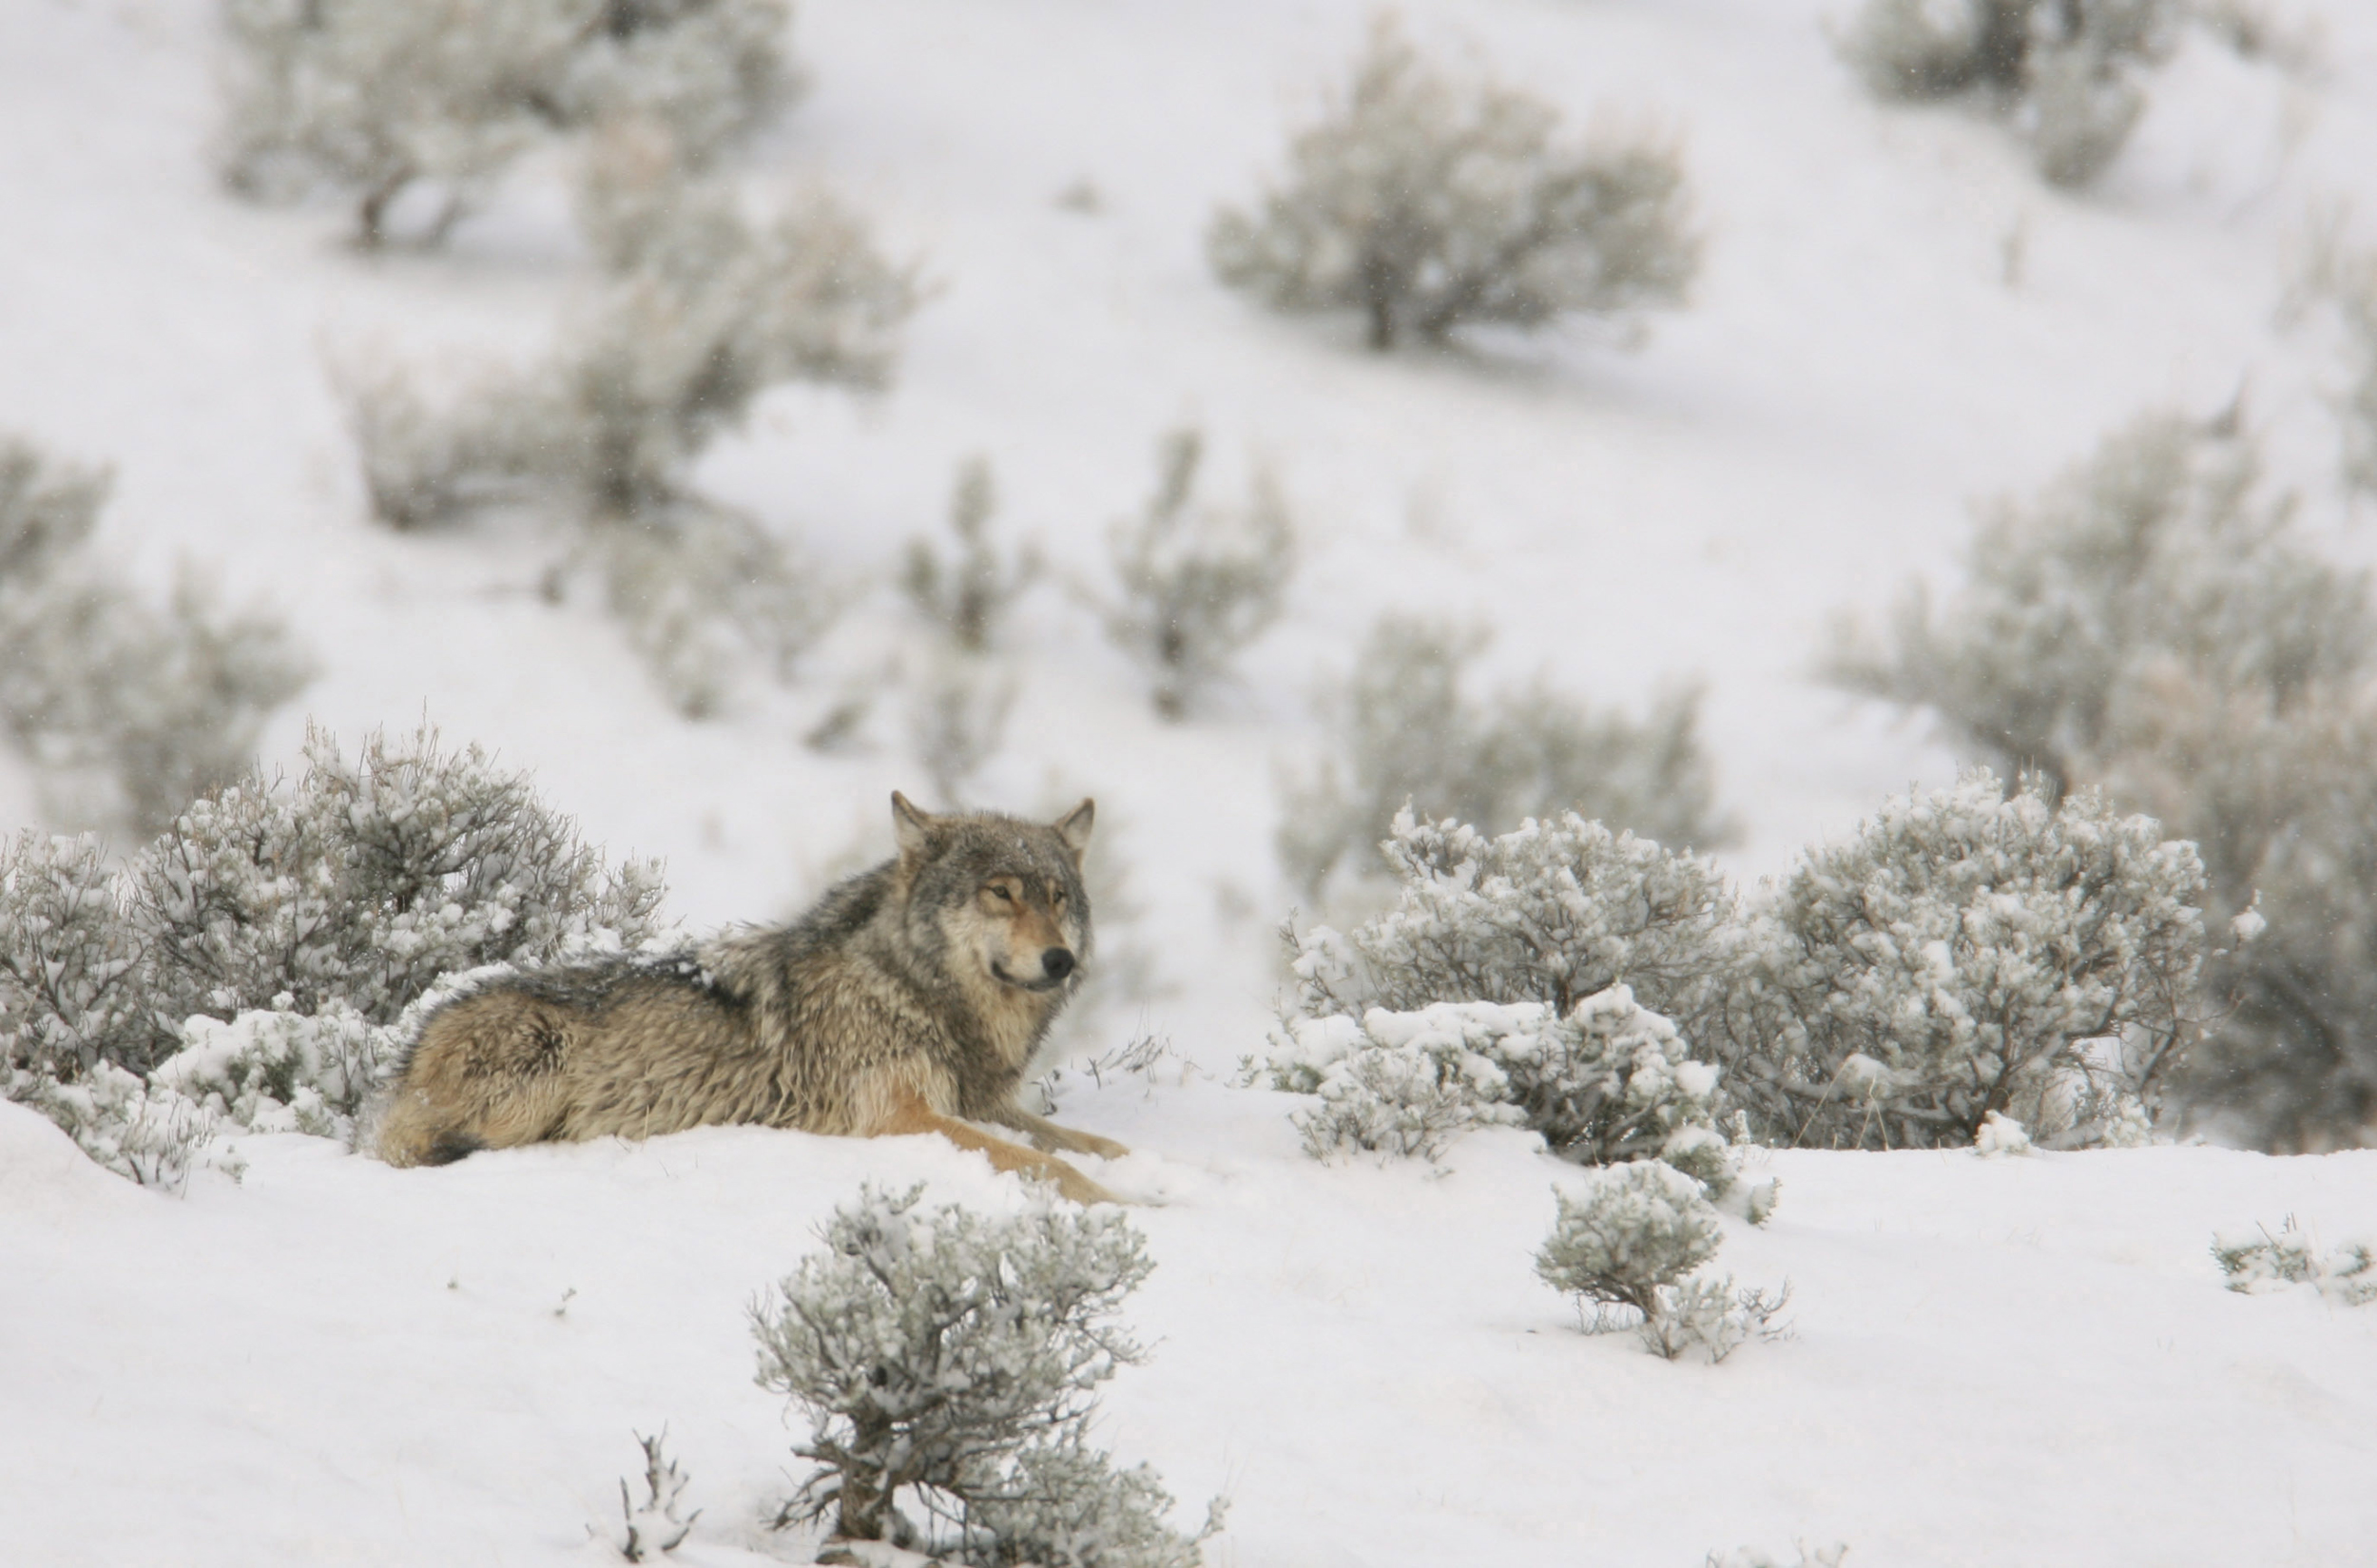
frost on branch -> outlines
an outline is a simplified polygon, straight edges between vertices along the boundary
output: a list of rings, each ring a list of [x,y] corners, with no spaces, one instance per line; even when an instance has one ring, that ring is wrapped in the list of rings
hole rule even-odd
[[[1198,1543],[1162,1522],[1171,1501],[1146,1467],[1119,1472],[1086,1439],[1097,1386],[1145,1354],[1115,1319],[1122,1301],[1152,1268],[1141,1239],[1118,1211],[1054,1205],[1043,1195],[1013,1216],[988,1216],[952,1206],[920,1211],[918,1188],[898,1197],[869,1188],[827,1222],[824,1247],[753,1307],[762,1385],[787,1395],[812,1423],[796,1452],[821,1466],[782,1511],[780,1524],[832,1516],[834,1535],[848,1541],[889,1541],[983,1568],[1193,1568]]]
[[[1537,327],[1570,311],[1619,316],[1680,301],[1698,263],[1698,243],[1685,226],[1684,178],[1675,149],[1653,138],[1600,135],[1575,145],[1563,142],[1556,109],[1539,99],[1490,80],[1460,81],[1425,62],[1391,15],[1381,15],[1345,92],[1290,143],[1288,178],[1248,211],[1222,208],[1208,233],[1208,257],[1220,281],[1286,311],[1359,310],[1366,319],[1369,347],[1384,352],[1406,335],[1433,341],[1470,321]]]
[[[2153,818],[2122,815],[2093,792],[2052,803],[2042,780],[2027,779],[2010,798],[1987,770],[1975,770],[1954,788],[1893,799],[1848,842],[1808,850],[1755,921],[1714,1042],[1732,1095],[1774,1140],[1825,1147],[1910,1147],[1971,1143],[1994,1113],[2011,1116],[2058,1145],[2088,1144],[2159,1097],[2163,1081],[2196,1034],[2204,877],[2193,844],[2166,841]]]
[[[1195,696],[1225,674],[1232,658],[1279,619],[1295,561],[1293,525],[1284,498],[1268,474],[1258,472],[1246,505],[1229,509],[1200,502],[1194,494],[1205,451],[1202,433],[1187,428],[1168,434],[1160,443],[1158,488],[1139,515],[1116,521],[1108,536],[1113,588],[1099,606],[1110,640],[1149,670],[1155,711],[1168,720],[1183,719]]]
[[[1455,819],[1489,833],[1508,832],[1525,820],[1570,811],[1670,845],[1713,850],[1730,842],[1733,826],[1715,809],[1713,770],[1696,733],[1699,693],[1689,687],[1659,697],[1640,721],[1615,709],[1595,709],[1540,679],[1479,696],[1469,690],[1468,673],[1486,638],[1436,621],[1388,614],[1373,626],[1346,681],[1326,699],[1332,748],[1315,775],[1289,789],[1276,841],[1282,865],[1309,898],[1318,900],[1341,864],[1373,876],[1388,869],[1379,845],[1404,806],[1424,819]]]

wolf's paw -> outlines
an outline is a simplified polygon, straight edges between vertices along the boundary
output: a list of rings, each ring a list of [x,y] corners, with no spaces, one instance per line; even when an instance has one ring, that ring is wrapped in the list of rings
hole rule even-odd
[[[1131,1152],[1129,1147],[1111,1139],[1077,1131],[1069,1131],[1072,1152],[1089,1154],[1104,1159],[1119,1159],[1129,1156]]]

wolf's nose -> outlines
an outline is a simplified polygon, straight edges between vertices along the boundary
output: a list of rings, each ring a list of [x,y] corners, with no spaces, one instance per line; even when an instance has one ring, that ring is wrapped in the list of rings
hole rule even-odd
[[[1061,980],[1070,975],[1075,967],[1076,959],[1072,951],[1064,948],[1044,949],[1041,959],[1043,973],[1050,980]]]

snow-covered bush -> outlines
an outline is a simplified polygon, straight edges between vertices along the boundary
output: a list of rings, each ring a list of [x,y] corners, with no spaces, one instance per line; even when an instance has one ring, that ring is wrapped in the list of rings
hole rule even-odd
[[[1672,1022],[1637,1005],[1626,985],[1585,997],[1564,1017],[1542,1003],[1444,1002],[1413,1011],[1285,1019],[1273,1033],[1268,1057],[1249,1074],[1283,1091],[1318,1094],[1321,1105],[1292,1116],[1308,1152],[1321,1159],[1346,1149],[1434,1159],[1450,1137],[1478,1125],[1520,1125],[1540,1132],[1555,1152],[1589,1165],[1661,1157],[1721,1192],[1733,1183],[1731,1155],[1711,1113],[1717,1072],[1691,1058]]]
[[[1662,696],[1640,722],[1615,710],[1595,710],[1540,679],[1478,696],[1467,691],[1467,671],[1486,640],[1440,622],[1390,613],[1373,626],[1345,682],[1327,700],[1331,749],[1316,775],[1287,790],[1276,843],[1282,865],[1308,898],[1319,899],[1334,870],[1346,861],[1371,875],[1386,869],[1379,844],[1405,804],[1422,817],[1456,819],[1492,834],[1567,809],[1667,844],[1723,848],[1733,829],[1715,810],[1712,769],[1696,734],[1698,692],[1689,688]]]
[[[1205,448],[1201,433],[1185,428],[1167,435],[1160,443],[1158,487],[1139,515],[1118,520],[1109,532],[1109,557],[1115,585],[1100,606],[1109,639],[1150,670],[1155,710],[1169,720],[1183,718],[1195,695],[1222,674],[1237,652],[1267,629],[1281,613],[1296,556],[1292,523],[1284,498],[1267,474],[1258,472],[1245,506],[1227,509],[1196,502],[1195,490]]]
[[[221,164],[232,189],[270,198],[322,184],[356,194],[358,241],[370,247],[387,239],[393,205],[417,185],[433,187],[442,207],[423,232],[433,242],[522,153],[552,134],[632,118],[663,127],[681,162],[694,166],[779,109],[795,87],[783,44],[790,14],[786,0],[443,0],[436,4],[384,5],[373,0],[228,0],[223,12],[234,66]]]
[[[77,825],[105,824],[151,833],[193,796],[248,771],[263,721],[310,679],[310,667],[280,624],[259,612],[226,613],[203,579],[185,571],[163,610],[143,601],[105,571],[86,548],[106,494],[106,475],[56,463],[25,441],[0,435],[0,721],[41,769],[53,812]]]
[[[2348,1241],[2324,1253],[2290,1216],[2274,1234],[2265,1227],[2216,1235],[2212,1249],[2232,1290],[2247,1293],[2265,1293],[2305,1284],[2313,1286],[2323,1297],[2343,1306],[2358,1306],[2377,1302],[2377,1248],[2367,1241]]]
[[[1152,1268],[1141,1239],[1119,1212],[1061,1207],[1042,1196],[1013,1216],[987,1216],[954,1206],[919,1210],[920,1187],[897,1197],[870,1188],[835,1212],[822,1233],[826,1246],[752,1307],[762,1385],[788,1396],[812,1423],[809,1437],[794,1450],[821,1466],[784,1507],[780,1524],[832,1516],[838,1538],[915,1545],[980,1568],[1188,1568],[1197,1545],[1162,1523],[1170,1500],[1146,1468],[1118,1473],[1085,1439],[1097,1385],[1145,1354],[1115,1319],[1120,1304]],[[924,1512],[923,1524],[902,1512],[903,1502]]]
[[[1346,934],[1324,926],[1285,934],[1303,1016],[1362,1016],[1374,1008],[1413,1013],[1438,1002],[1541,1002],[1565,1018],[1585,999],[1622,982],[1643,1006],[1688,1023],[1721,958],[1732,900],[1712,863],[1566,812],[1492,837],[1458,821],[1425,822],[1399,812],[1382,851],[1400,884],[1394,906]]]
[[[1900,1147],[1970,1143],[1992,1113],[2003,1113],[2066,1145],[2095,1141],[2131,1101],[2152,1103],[2196,1032],[2204,874],[2193,844],[2166,841],[2153,818],[2121,815],[2093,791],[2053,802],[2042,780],[2029,777],[2009,798],[1992,773],[1977,769],[1953,788],[1892,799],[1847,842],[1808,850],[1758,917],[1726,1002],[1725,1028],[1703,1039],[1729,1067],[1728,1090],[1772,1138],[1822,1147]]]
[[[2054,184],[2077,186],[2095,178],[2117,154],[2145,106],[2136,70],[2167,54],[2184,8],[2174,0],[1869,0],[1843,43],[1844,52],[1878,97],[1929,101],[1978,92],[2011,116],[2029,142],[2041,173]]]
[[[186,1045],[156,1066],[150,1081],[185,1096],[210,1118],[259,1132],[295,1132],[348,1140],[383,1067],[397,1055],[405,1035],[389,1025],[374,1024],[342,999],[333,998],[310,1015],[288,1008],[241,1012],[227,1022],[197,1014],[184,1020],[180,1033]]]
[[[104,1169],[145,1186],[179,1191],[216,1129],[213,1117],[180,1093],[103,1060],[70,1081],[24,1069],[0,1069],[0,1086],[10,1099],[40,1112],[68,1135],[84,1152]]]
[[[948,520],[954,547],[945,557],[941,548],[922,537],[911,539],[900,585],[918,609],[944,629],[958,651],[976,655],[987,652],[1017,598],[1037,579],[1043,567],[1037,549],[1029,543],[1004,550],[991,533],[990,521],[997,506],[992,469],[986,459],[976,455],[959,466]]]
[[[1557,1212],[1554,1230],[1535,1258],[1537,1275],[1561,1292],[1575,1296],[1589,1332],[1633,1326],[1646,1347],[1671,1361],[1697,1345],[1718,1363],[1751,1337],[1772,1337],[1771,1321],[1788,1300],[1788,1287],[1776,1293],[1737,1289],[1732,1279],[1691,1277],[1722,1246],[1722,1225],[1699,1180],[1660,1161],[1643,1160],[1593,1172],[1575,1193],[1556,1190]]]
[[[1604,136],[1574,146],[1561,140],[1558,112],[1543,100],[1490,80],[1459,80],[1425,61],[1389,12],[1379,17],[1347,90],[1290,143],[1288,178],[1250,212],[1223,208],[1208,230],[1208,256],[1219,279],[1285,311],[1360,310],[1366,319],[1370,347],[1383,351],[1406,335],[1433,340],[1470,321],[1536,327],[1571,311],[1611,315],[1680,302],[1698,263],[1698,243],[1685,226],[1684,177],[1675,148],[1658,138]]]
[[[1648,1319],[1662,1312],[1659,1287],[1672,1285],[1712,1258],[1723,1244],[1721,1220],[1697,1180],[1654,1159],[1591,1172],[1575,1193],[1556,1190],[1557,1214],[1553,1233],[1536,1258],[1536,1272],[1556,1288],[1590,1302],[1633,1307]]]
[[[1246,1076],[1285,1092],[1316,1094],[1321,1104],[1290,1114],[1306,1152],[1323,1161],[1345,1150],[1434,1161],[1452,1139],[1478,1125],[1517,1125],[1518,1110],[1509,1102],[1507,1078],[1492,1057],[1502,1030],[1536,1023],[1544,1011],[1539,1004],[1442,1004],[1414,1015],[1375,1011],[1362,1021],[1348,1016],[1286,1019],[1274,1031],[1266,1058],[1246,1064]],[[1389,1040],[1384,1043],[1369,1030],[1374,1022]]]
[[[2027,1129],[2019,1122],[1994,1110],[1984,1116],[1973,1138],[1973,1148],[1976,1154],[1981,1157],[2028,1154],[2035,1149]]]
[[[1939,601],[1910,593],[1887,639],[1845,637],[1831,662],[1831,677],[1849,688],[1932,712],[1952,743],[2005,767],[2041,770],[2061,786],[2100,785],[2198,845],[2209,881],[2207,926],[2225,938],[2207,961],[2207,991],[2228,1003],[2177,1090],[2197,1113],[2226,1118],[2232,1137],[2299,1149],[2356,1138],[2377,1116],[2377,616],[2367,572],[2337,565],[2294,530],[2287,502],[2259,495],[2252,442],[2234,436],[2228,416],[2211,425],[2157,415],[2119,431],[2032,504],[2000,504],[1965,554],[1965,585]]]
[[[21,836],[0,858],[0,1050],[10,1094],[48,1113],[88,1148],[113,1127],[126,1150],[175,1118],[343,1136],[405,1032],[402,1016],[448,975],[505,962],[544,962],[576,951],[638,948],[657,936],[658,867],[634,861],[612,869],[578,840],[572,823],[538,803],[524,778],[500,771],[477,747],[444,755],[427,729],[402,743],[373,735],[351,762],[327,736],[312,735],[298,780],[231,785],[192,803],[161,837],[112,871],[96,840]]]
[[[143,1074],[160,1057],[160,1036],[146,1007],[140,972],[147,945],[123,910],[120,881],[95,836],[55,837],[29,831],[19,834],[0,857],[0,1040],[5,1040],[10,1070],[70,1080],[104,1061]]]

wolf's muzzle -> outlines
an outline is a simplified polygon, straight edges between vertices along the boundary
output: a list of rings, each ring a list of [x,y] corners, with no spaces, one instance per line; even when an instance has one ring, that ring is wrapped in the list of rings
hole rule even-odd
[[[1003,982],[1034,992],[1052,989],[1063,983],[1075,969],[1078,960],[1070,949],[1057,947],[1043,950],[1040,956],[1041,977],[1034,978],[1022,978],[1009,973],[1002,964],[995,962],[992,966],[993,974]]]

